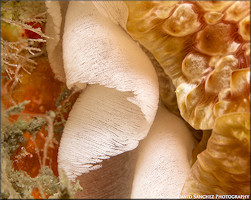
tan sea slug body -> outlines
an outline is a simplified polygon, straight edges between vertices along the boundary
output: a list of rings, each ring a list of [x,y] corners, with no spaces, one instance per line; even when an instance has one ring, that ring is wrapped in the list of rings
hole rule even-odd
[[[59,165],[71,179],[79,179],[84,189],[77,197],[94,198],[135,198],[139,197],[162,198],[178,198],[180,194],[250,194],[250,140],[250,68],[250,3],[246,1],[221,1],[217,2],[205,1],[190,2],[176,1],[131,1],[125,2],[111,1],[84,1],[82,2],[46,2],[48,10],[47,34],[52,37],[47,42],[48,55],[53,71],[58,79],[65,81],[69,88],[77,88],[83,91],[73,108],[65,127],[60,146],[58,159]],[[189,160],[195,141],[182,120],[168,112],[161,104],[158,109],[159,88],[156,73],[149,59],[133,39],[137,41],[152,53],[163,69],[164,73],[170,77],[176,90],[177,102],[181,116],[195,129],[212,131],[206,150],[200,153],[190,172]],[[166,106],[170,104],[164,89],[160,88],[162,100]],[[142,139],[138,149],[134,150]]]

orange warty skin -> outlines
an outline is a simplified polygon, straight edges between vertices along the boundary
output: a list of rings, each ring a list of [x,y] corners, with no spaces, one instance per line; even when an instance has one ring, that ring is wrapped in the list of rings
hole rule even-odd
[[[127,30],[131,36],[151,52],[162,67],[165,73],[171,78],[176,89],[176,93],[179,109],[182,116],[195,129],[212,131],[206,150],[199,155],[185,184],[182,193],[183,195],[196,194],[250,194],[250,54],[250,1],[244,1],[133,1],[126,2],[129,12]],[[5,87],[5,81],[2,82],[2,91],[9,93],[1,96],[2,102],[7,108],[11,106],[10,99],[16,103],[26,100],[32,100],[25,108],[24,113],[34,115],[44,115],[48,110],[56,111],[56,101],[64,84],[54,79],[54,75],[51,70],[47,59],[41,58],[37,59],[38,66],[30,75],[23,71],[21,81],[13,90],[9,87]],[[38,176],[41,168],[39,156],[35,150],[38,146],[38,153],[42,156],[46,137],[48,133],[44,126],[34,138],[29,133],[25,133],[26,142],[17,149],[11,158],[15,170],[24,170],[32,177]],[[58,175],[57,166],[57,159],[58,143],[54,139],[52,147],[48,148],[46,163],[53,171],[56,176]],[[34,189],[32,193],[33,197],[38,199],[43,197],[38,189]],[[25,157],[21,156],[23,148],[30,154]],[[16,120],[18,116],[12,116],[11,121]],[[70,101],[74,103],[76,96]],[[171,103],[166,100],[162,99],[167,104]],[[66,119],[69,114],[64,113]]]
[[[167,75],[171,78],[176,90],[177,101],[181,116],[194,128],[200,130],[213,130],[205,151],[198,155],[198,159],[195,163],[184,187],[182,194],[250,194],[250,138],[250,65],[250,1],[147,1],[127,1],[126,4],[129,10],[129,15],[127,23],[127,30],[131,36],[152,53]],[[164,104],[171,104],[164,98]]]
[[[175,86],[180,110],[182,117],[192,125],[196,129],[212,129],[216,117],[214,112],[213,114],[214,105],[228,95],[231,83],[232,72],[249,68],[250,53],[249,18],[249,12],[247,12],[250,8],[249,2],[242,1],[240,2],[194,2],[170,1],[166,2],[152,1],[140,1],[136,2],[126,2],[129,9],[129,15],[127,25],[127,29],[133,38],[137,40],[153,54],[164,70],[166,74],[170,76]],[[240,8],[240,13],[235,10]]]

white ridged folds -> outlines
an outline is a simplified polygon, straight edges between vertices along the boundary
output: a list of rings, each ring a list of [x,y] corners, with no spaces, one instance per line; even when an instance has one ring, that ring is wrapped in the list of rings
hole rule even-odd
[[[82,174],[98,168],[102,160],[136,148],[139,140],[143,139],[147,134],[152,124],[157,110],[159,93],[157,77],[150,61],[140,48],[119,25],[114,23],[109,17],[104,17],[93,4],[92,2],[69,2],[65,19],[62,48],[63,52],[63,60],[66,83],[69,88],[77,87],[81,89],[85,88],[85,83],[89,84],[86,89],[80,96],[74,106],[68,118],[60,144],[58,160],[59,168],[63,168],[69,178],[73,179]],[[48,2],[47,7],[58,2]]]
[[[126,32],[126,25],[128,14],[127,8],[124,2],[110,1],[95,1],[69,2],[66,15],[62,15],[62,21],[54,19],[56,13],[51,13],[54,7],[60,6],[58,1],[46,2],[51,19],[47,27],[56,29],[51,35],[57,39],[49,42],[47,48],[51,65],[55,73],[55,77],[61,80],[66,80],[66,84],[70,88],[76,87],[83,90],[72,109],[66,124],[60,144],[58,159],[59,168],[62,168],[71,180],[100,167],[103,160],[134,149],[138,146],[139,141],[147,136],[146,140],[140,145],[132,187],[129,192],[118,191],[112,194],[125,199],[131,196],[121,196],[120,193],[131,193],[132,198],[141,197],[158,197],[162,198],[171,197],[177,198],[190,168],[189,163],[189,153],[193,147],[192,135],[181,120],[169,113],[162,105],[155,120],[155,116],[158,108],[159,95],[157,75],[149,59]],[[111,180],[107,177],[110,173],[107,168],[100,179],[107,182],[108,188],[118,188],[114,184],[125,180],[122,173],[129,169],[114,169]],[[100,198],[109,196],[109,189],[103,187],[98,193]],[[60,62],[53,59],[61,59],[57,56],[53,57],[56,52],[61,53],[62,50],[62,66],[54,65]],[[92,198],[96,195],[91,192],[85,190],[84,198]],[[91,188],[97,186],[96,182],[90,181]],[[57,27],[61,27],[62,32],[57,32]],[[113,176],[120,180],[112,181]],[[151,132],[147,135],[151,127]]]
[[[162,105],[160,105],[154,122],[148,135],[141,143],[139,146],[139,151],[138,156],[132,188],[131,197],[133,199],[140,198],[144,199],[153,198],[161,199],[162,198],[178,199],[181,191],[191,168],[189,162],[191,158],[192,150],[195,144],[192,134],[182,120],[170,112]]]
[[[62,51],[62,33],[64,22],[64,17],[61,15],[64,15],[66,11],[68,5],[68,1],[55,2],[57,1],[48,1],[47,3],[46,1],[47,8],[47,12],[50,14],[47,16],[46,31],[46,35],[50,37],[48,38],[46,42],[46,49],[48,53],[48,56],[49,60],[52,70],[55,75],[56,76],[54,77],[63,82],[65,82],[65,74],[63,66]]]

